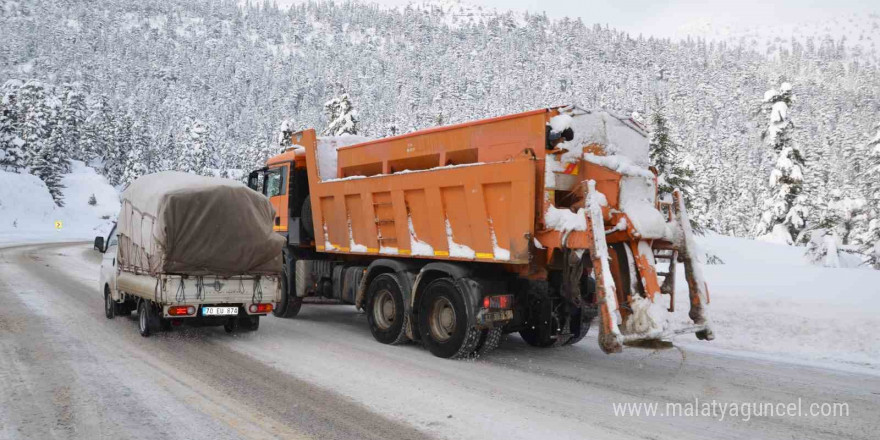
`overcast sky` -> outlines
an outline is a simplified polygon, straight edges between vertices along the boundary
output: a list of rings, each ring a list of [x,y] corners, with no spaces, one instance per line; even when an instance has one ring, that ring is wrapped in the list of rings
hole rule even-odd
[[[817,21],[830,15],[844,15],[854,13],[880,12],[880,0],[731,0],[725,1],[707,0],[531,0],[467,0],[468,4],[486,6],[498,9],[513,9],[547,13],[549,17],[558,18],[566,16],[580,17],[588,24],[596,23],[607,24],[614,28],[636,34],[652,35],[663,37],[676,36],[679,28],[708,20],[717,25],[732,25],[738,27],[752,25],[773,26]],[[366,0],[376,3],[393,6],[404,6],[413,0]],[[292,3],[298,0],[277,0],[279,4]]]

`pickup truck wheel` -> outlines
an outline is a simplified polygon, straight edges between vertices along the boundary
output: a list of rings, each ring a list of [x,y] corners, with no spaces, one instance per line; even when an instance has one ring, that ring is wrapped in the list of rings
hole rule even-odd
[[[250,316],[252,315],[240,315],[238,319],[238,328],[245,331],[254,331],[258,330],[260,321],[260,316],[258,315]]]
[[[463,295],[450,278],[441,278],[431,282],[426,288],[419,306],[419,328],[421,339],[428,350],[437,357],[446,358],[461,358],[466,357],[473,353],[480,339],[481,331],[476,329],[469,321]]]
[[[239,328],[239,322],[238,318],[230,318],[228,319],[227,319],[223,326],[226,333],[232,333],[238,330]]]
[[[116,312],[116,304],[112,299],[109,287],[105,286],[104,293],[104,305],[105,317],[108,319],[114,319]]]
[[[149,337],[154,332],[155,328],[152,306],[146,300],[141,300],[138,305],[138,316],[139,332],[142,337]]]
[[[407,315],[401,285],[397,278],[393,274],[385,273],[377,276],[372,280],[368,288],[367,304],[366,308],[367,314],[367,320],[373,337],[379,342],[385,344],[399,344],[406,341],[406,327]]]

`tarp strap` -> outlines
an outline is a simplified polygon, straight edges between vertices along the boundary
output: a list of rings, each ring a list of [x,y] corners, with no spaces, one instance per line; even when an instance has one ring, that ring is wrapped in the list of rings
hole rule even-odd
[[[204,285],[204,281],[202,276],[198,276],[196,280],[197,295],[197,299],[202,300],[206,299],[205,298]]]
[[[176,301],[179,303],[185,302],[186,299],[185,292],[184,278],[180,276],[180,281],[176,294]]]
[[[261,303],[263,295],[261,284],[259,275],[254,280],[254,285],[252,299],[252,303]]]

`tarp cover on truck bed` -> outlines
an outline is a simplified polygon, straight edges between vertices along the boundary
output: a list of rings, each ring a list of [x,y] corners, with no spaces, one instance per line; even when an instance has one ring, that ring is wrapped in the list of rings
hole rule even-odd
[[[178,172],[161,172],[140,177],[129,185],[122,194],[122,207],[118,221],[119,241],[119,264],[125,270],[155,274],[215,275],[227,277],[236,275],[277,274],[282,271],[282,248],[285,242],[284,238],[273,232],[274,211],[268,199],[240,183],[226,179],[206,177]]]

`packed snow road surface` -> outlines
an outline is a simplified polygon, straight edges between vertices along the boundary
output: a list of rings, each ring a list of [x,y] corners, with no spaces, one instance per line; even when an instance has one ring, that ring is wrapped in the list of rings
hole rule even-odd
[[[395,438],[802,438],[875,438],[880,426],[880,377],[678,348],[658,350],[628,348],[622,355],[603,355],[591,337],[573,348],[550,350],[533,349],[511,334],[491,356],[475,361],[439,360],[417,345],[385,346],[372,340],[364,317],[349,306],[306,304],[297,320],[264,318],[259,332],[229,335],[219,328],[179,329],[147,339],[139,336],[134,318],[105,319],[97,283],[99,255],[87,244],[46,244],[0,248],[0,438]],[[667,403],[693,406],[695,401],[734,404],[798,404],[807,412],[811,403],[846,403],[847,416],[730,416],[676,416],[664,413]],[[615,416],[615,404],[660,403],[656,416]]]

